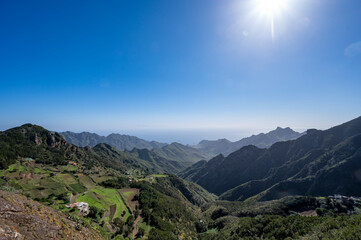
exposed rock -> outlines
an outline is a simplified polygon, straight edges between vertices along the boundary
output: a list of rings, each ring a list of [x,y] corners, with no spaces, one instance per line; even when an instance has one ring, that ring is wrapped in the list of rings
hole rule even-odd
[[[65,215],[57,212],[49,207],[40,204],[28,199],[24,196],[7,192],[0,191],[0,240],[11,239],[21,239],[38,240],[45,239],[75,239],[79,240],[84,239],[104,239],[93,230],[83,227],[80,229],[78,224],[67,219]]]

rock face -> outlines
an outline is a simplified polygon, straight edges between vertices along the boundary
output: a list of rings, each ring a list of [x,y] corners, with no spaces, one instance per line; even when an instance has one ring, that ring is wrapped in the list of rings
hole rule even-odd
[[[28,199],[24,196],[7,192],[0,191],[0,240],[11,239],[21,239],[32,240],[45,239],[75,239],[79,240],[84,239],[104,239],[94,231],[85,227],[83,227],[79,224],[66,219],[66,216],[53,210],[49,207],[40,204]]]

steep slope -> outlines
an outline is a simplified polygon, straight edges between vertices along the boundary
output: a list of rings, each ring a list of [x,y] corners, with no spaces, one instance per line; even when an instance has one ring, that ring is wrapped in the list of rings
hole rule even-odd
[[[360,187],[360,171],[361,167],[360,150],[361,117],[325,131],[309,130],[307,134],[295,140],[284,142],[279,142],[273,145],[268,149],[260,149],[253,146],[247,146],[231,154],[227,157],[219,156],[211,160],[203,167],[195,166],[198,170],[193,171],[191,175],[187,175],[191,170],[181,173],[181,176],[192,180],[211,192],[222,194],[221,198],[229,200],[242,200],[258,194],[257,198],[261,200],[273,199],[288,195],[301,194],[324,195],[339,193],[351,195],[358,193],[354,190]]]
[[[0,133],[0,168],[5,168],[9,165],[15,162],[18,157],[27,157],[35,159],[39,162],[59,164],[66,164],[68,160],[80,160],[85,155],[86,150],[80,149],[66,142],[59,134],[50,132],[39,126],[28,124],[23,125],[23,126],[10,129]]]
[[[129,154],[150,164],[154,168],[150,168],[150,171],[155,172],[158,167],[158,172],[161,170],[166,173],[177,173],[187,167],[190,163],[188,164],[183,162],[179,162],[174,160],[169,160],[165,158],[158,155],[151,150],[145,149],[138,149],[134,148],[132,151],[128,152]]]
[[[222,156],[224,155],[219,155],[210,160],[207,164],[200,168],[198,162],[194,167],[200,169],[197,171],[193,171],[192,175],[187,175],[188,170],[187,172],[183,172],[179,175],[186,179],[191,180],[200,185],[209,191],[216,194],[220,194],[227,190],[232,188],[240,184],[240,182],[244,182],[251,178],[256,177],[253,172],[247,172],[246,170],[250,165],[253,160],[258,158],[267,151],[264,149],[260,149],[252,145],[249,145],[231,154],[227,157]],[[258,169],[261,170],[257,174],[261,173],[262,169]]]
[[[201,141],[198,145],[192,146],[195,148],[200,150],[205,153],[209,155],[215,155],[222,154],[226,156],[235,151],[243,147],[248,145],[252,145],[256,146],[260,148],[267,148],[276,142],[285,141],[296,139],[305,134],[303,133],[299,133],[294,131],[288,127],[286,128],[282,128],[278,127],[278,128],[265,134],[266,133],[262,133],[257,135],[253,135],[235,142],[232,142],[226,139],[221,139],[213,141],[205,140]]]
[[[208,159],[209,156],[203,153],[198,150],[191,147],[180,144],[181,143],[174,143],[170,144],[161,148],[151,150],[157,155],[166,159],[175,161],[188,164],[190,163],[194,163],[198,161]]]
[[[65,215],[55,211],[49,207],[44,206],[21,195],[8,192],[0,191],[0,239],[35,239],[33,240],[42,239],[75,239],[79,240],[86,239],[105,239],[93,230],[85,227],[81,227],[72,221],[68,220]]]
[[[210,158],[209,156],[198,150],[178,143],[166,144],[155,142],[149,142],[135,137],[124,135],[114,134],[104,137],[91,133],[79,133],[66,132],[61,133],[67,141],[78,146],[90,146],[94,147],[100,144],[104,143],[120,151],[125,150],[125,154],[117,153],[117,155],[127,155],[139,159],[144,160],[146,165],[153,171],[161,171],[169,173],[176,173],[184,169],[197,161]]]
[[[177,199],[184,201],[188,201],[194,205],[201,206],[207,203],[214,202],[217,198],[215,195],[210,193],[200,186],[196,184],[182,179],[174,175],[171,175],[165,178],[159,178],[154,186],[158,190],[164,194]]]
[[[112,146],[121,151],[127,150],[131,150],[134,148],[147,149],[160,148],[167,145],[167,144],[154,141],[147,141],[134,136],[125,135],[117,134],[111,134],[107,136],[99,136],[98,134],[86,132],[78,133],[68,131],[60,133],[64,138],[68,142],[80,147],[88,146],[93,147],[101,143],[106,143]]]
[[[1,204],[2,200],[0,191],[0,234],[4,234],[6,240],[17,236],[21,239],[84,239],[81,231],[87,234],[88,239],[99,239],[86,231],[86,227],[91,226],[106,239],[129,239],[135,228],[147,239],[180,239],[186,237],[194,240],[197,236],[196,225],[199,221],[199,205],[213,201],[216,197],[194,183],[187,182],[176,177],[150,172],[166,159],[153,159],[148,161],[135,157],[128,152],[122,152],[107,144],[99,144],[92,148],[88,147],[83,148],[75,146],[67,142],[58,134],[52,133],[41,127],[29,124],[20,127],[7,130],[0,135],[0,153],[10,158],[1,158],[4,168],[0,170],[0,189],[21,193],[48,206],[36,205],[33,213],[29,204],[25,203],[27,209],[23,210],[10,206],[10,212],[3,211]],[[84,202],[88,204],[89,211],[86,216],[77,209],[68,207],[69,203]],[[21,197],[5,195],[5,201],[17,201]],[[61,217],[58,222],[54,214],[63,214],[69,221],[64,222]],[[78,232],[73,233],[71,226],[75,226]],[[51,212],[50,206],[61,213]],[[129,199],[129,192],[136,193]],[[131,203],[135,204],[135,210],[130,207]],[[36,237],[42,232],[42,236]],[[1,218],[2,214],[6,217]]]
[[[194,163],[200,160],[207,159],[207,156],[197,150],[187,146],[177,143],[173,143],[158,149],[147,150],[149,149],[136,149],[136,148],[131,151],[125,151],[136,158],[141,159],[154,165],[154,166],[158,166],[162,169],[167,173],[177,173],[192,165]]]
[[[0,133],[0,169],[6,168],[11,164],[15,163],[18,158],[29,158],[33,159],[38,163],[55,164],[66,165],[70,162],[82,163],[88,168],[99,165],[99,166],[108,167],[125,172],[129,169],[141,169],[142,171],[159,173],[168,172],[176,172],[177,167],[181,167],[176,163],[162,159],[162,161],[146,161],[126,152],[122,152],[107,144],[99,144],[93,147],[78,147],[65,141],[62,136],[57,133],[53,133],[39,126],[27,124]]]

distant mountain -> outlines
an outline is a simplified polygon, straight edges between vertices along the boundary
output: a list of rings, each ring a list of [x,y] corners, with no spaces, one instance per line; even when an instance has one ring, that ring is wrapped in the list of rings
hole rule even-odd
[[[275,143],[268,149],[263,149],[253,146],[246,146],[232,153],[227,157],[219,155],[207,162],[197,163],[180,174],[184,178],[194,181],[209,191],[218,194],[222,199],[231,200],[243,200],[254,196],[258,200],[266,200],[277,199],[289,195],[305,195],[322,196],[334,194],[361,196],[361,153],[361,117],[325,131],[315,130],[308,130],[307,134],[295,140]]]
[[[208,156],[194,148],[177,143],[173,143],[160,148],[150,150],[146,149],[136,149],[136,148],[129,152],[132,156],[151,162],[156,162],[161,165],[163,169],[167,169],[171,173],[176,173],[190,166],[194,163],[198,161],[208,159]]]
[[[0,133],[0,169],[4,169],[15,162],[19,158],[31,158],[40,163],[65,165],[72,161],[85,164],[89,167],[100,165],[99,166],[111,168],[125,172],[130,169],[139,169],[145,172],[160,173],[175,173],[187,166],[191,165],[191,162],[184,166],[176,161],[172,161],[164,158],[155,158],[151,161],[143,158],[139,158],[135,155],[125,152],[120,151],[105,143],[100,143],[93,147],[78,147],[66,141],[60,134],[51,132],[39,126],[30,124],[26,124],[19,127],[13,128]]]
[[[196,149],[192,148],[193,147],[183,145],[175,142],[161,148],[153,149],[152,151],[158,155],[163,157],[169,160],[172,160],[180,162],[190,162],[194,163],[198,161],[207,159],[210,157],[209,156]]]
[[[208,140],[203,140],[198,144],[193,147],[200,150],[209,155],[216,156],[214,155],[222,154],[226,156],[235,151],[243,147],[248,145],[252,145],[256,146],[260,148],[267,148],[276,142],[285,141],[296,139],[305,134],[304,133],[300,133],[293,131],[290,127],[285,128],[277,127],[276,129],[267,133],[262,133],[257,135],[253,135],[235,142],[232,142],[226,139],[221,139],[212,141]]]
[[[154,239],[181,239],[185,236],[191,239],[197,239],[198,233],[195,224],[200,222],[200,206],[214,201],[217,197],[211,194],[196,184],[185,181],[174,175],[162,174],[168,170],[177,169],[179,162],[166,160],[154,154],[148,149],[139,150],[142,159],[127,152],[122,152],[107,144],[101,143],[93,147],[78,147],[65,141],[60,134],[51,132],[39,126],[27,124],[0,133],[0,239],[133,239],[137,238]],[[48,206],[44,206],[28,199],[24,196],[2,191],[2,190],[21,193]],[[82,209],[69,208],[74,202],[82,202]],[[143,229],[142,238],[137,233],[138,229]],[[146,161],[143,152],[150,156]],[[137,221],[141,221],[142,225],[137,225]]]
[[[60,133],[64,138],[68,142],[80,147],[88,146],[93,147],[100,143],[106,143],[112,146],[121,151],[128,150],[132,150],[133,148],[146,149],[160,148],[166,146],[167,144],[154,141],[147,141],[134,136],[125,135],[117,134],[111,134],[107,136],[101,136],[97,134],[93,133],[86,132],[78,133],[68,131],[66,132],[62,132]]]
[[[104,143],[111,146],[120,151],[124,151],[131,156],[145,161],[150,164],[153,164],[152,171],[158,171],[162,170],[168,173],[176,173],[182,170],[196,162],[202,160],[209,159],[208,155],[194,148],[177,143],[167,144],[154,141],[149,142],[145,140],[132,136],[116,134],[111,134],[105,137],[92,133],[85,132],[81,133],[65,132],[60,133],[64,138],[68,142],[81,147],[87,146],[94,147],[99,144]]]

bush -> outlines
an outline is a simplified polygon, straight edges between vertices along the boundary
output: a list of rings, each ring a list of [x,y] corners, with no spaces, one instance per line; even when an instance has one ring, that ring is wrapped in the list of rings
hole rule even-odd
[[[100,220],[102,217],[104,213],[104,210],[98,208],[93,206],[90,206],[89,209],[89,215],[88,213],[87,217],[97,220]]]

